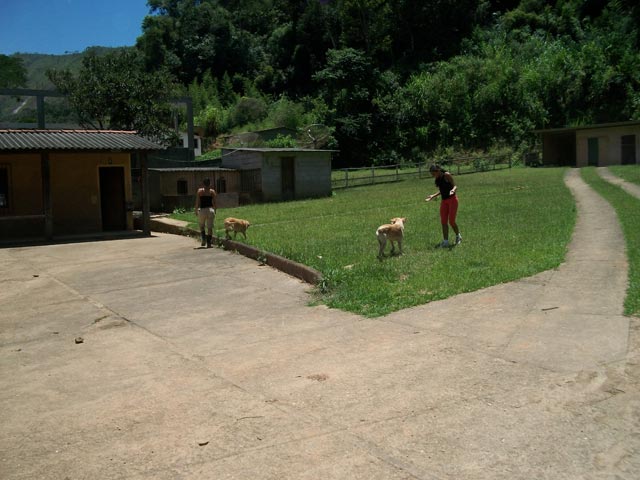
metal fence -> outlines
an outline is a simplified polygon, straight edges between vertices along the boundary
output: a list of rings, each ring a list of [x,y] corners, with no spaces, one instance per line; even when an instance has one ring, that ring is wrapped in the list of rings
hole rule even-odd
[[[408,163],[397,165],[337,169],[332,171],[332,188],[336,189],[400,181],[411,178],[421,178],[430,176],[429,169],[431,163],[425,162],[423,163]],[[458,157],[454,159],[447,159],[439,163],[445,168],[452,173],[457,175],[509,168],[512,166],[510,155],[493,155],[480,157]]]

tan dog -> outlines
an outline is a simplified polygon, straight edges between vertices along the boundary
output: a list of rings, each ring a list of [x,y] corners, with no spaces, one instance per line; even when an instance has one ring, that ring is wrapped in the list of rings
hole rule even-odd
[[[246,231],[249,227],[251,225],[249,221],[232,217],[227,217],[229,218],[225,218],[224,223],[225,235],[227,239],[231,239],[230,232],[233,231],[234,233],[234,240],[238,232],[242,233],[242,234],[246,240]]]
[[[398,244],[399,250],[399,255],[402,255],[402,244],[404,233],[404,223],[406,222],[406,218],[402,217],[391,218],[391,223],[389,224],[382,225],[377,229],[376,234],[379,244],[379,251],[378,258],[384,258],[384,250],[386,246],[387,240],[391,242],[391,250],[390,255],[393,255],[395,251],[395,247],[394,242]]]

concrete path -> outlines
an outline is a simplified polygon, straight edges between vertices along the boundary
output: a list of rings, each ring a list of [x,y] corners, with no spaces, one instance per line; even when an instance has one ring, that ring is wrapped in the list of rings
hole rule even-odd
[[[577,200],[578,221],[566,263],[540,275],[371,320],[320,306],[310,307],[306,284],[254,261],[218,249],[200,250],[192,238],[161,234],[148,238],[0,250],[0,423],[0,479],[484,479],[636,479],[640,466],[640,320],[621,316],[627,274],[623,242],[613,210],[580,179],[579,170],[571,170],[566,181]]]
[[[601,177],[607,181],[620,187],[628,193],[633,196],[640,199],[640,185],[637,185],[631,182],[627,182],[627,181],[613,174],[608,168],[604,167],[598,167],[596,170]]]

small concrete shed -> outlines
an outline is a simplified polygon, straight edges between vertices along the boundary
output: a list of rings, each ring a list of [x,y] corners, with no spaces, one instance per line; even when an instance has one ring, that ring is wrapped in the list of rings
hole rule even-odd
[[[256,185],[252,190],[261,192],[261,200],[266,201],[278,201],[329,196],[332,190],[331,181],[332,150],[288,148],[241,148],[237,149],[225,148],[222,152],[222,167],[240,170],[247,173],[253,172]]]
[[[640,121],[630,121],[593,125],[539,130],[533,131],[540,136],[542,144],[542,164],[547,165],[572,166],[576,167],[591,166],[601,166],[635,164],[640,164]]]
[[[217,204],[219,208],[237,207],[240,203],[241,185],[241,172],[233,169],[217,167],[185,167],[181,168],[149,168],[150,202],[151,210],[155,212],[171,212],[176,208],[194,209],[195,198],[204,178],[209,178],[212,186],[217,192]]]

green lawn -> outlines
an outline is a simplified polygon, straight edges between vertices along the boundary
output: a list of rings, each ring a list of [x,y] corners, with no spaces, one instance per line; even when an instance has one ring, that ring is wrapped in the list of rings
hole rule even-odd
[[[627,181],[640,185],[640,165],[621,165],[617,166],[611,166],[607,168],[614,174]]]
[[[582,177],[615,208],[625,236],[629,266],[629,283],[625,303],[625,315],[640,315],[640,200],[630,195],[620,188],[605,181],[598,174],[593,167],[581,169]],[[609,168],[618,175],[618,169],[633,172],[633,167],[625,167]],[[625,178],[632,182],[633,175]],[[640,172],[640,168],[635,167],[636,173]]]
[[[246,206],[233,209],[220,209],[216,219],[217,235],[222,235],[222,219],[229,215],[251,220],[253,226],[249,229],[247,243],[310,266],[322,272],[326,282],[317,290],[317,300],[330,306],[372,317],[466,292],[528,276],[557,266],[563,261],[574,225],[576,212],[572,196],[563,183],[564,169],[535,169],[515,168],[456,177],[460,204],[458,222],[464,239],[462,245],[451,249],[434,248],[441,239],[437,202],[424,203],[425,196],[436,191],[432,179],[416,179],[361,188],[340,190],[330,198]],[[406,216],[404,255],[378,261],[375,228],[397,216]],[[179,217],[194,222],[195,216],[190,213]]]

